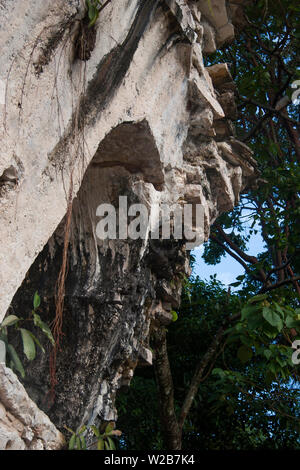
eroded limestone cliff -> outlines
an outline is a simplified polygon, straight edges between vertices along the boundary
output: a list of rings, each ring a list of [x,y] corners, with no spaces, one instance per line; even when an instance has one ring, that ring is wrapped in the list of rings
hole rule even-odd
[[[0,280],[1,284],[0,322],[8,312],[23,315],[31,309],[33,294],[38,290],[42,300],[40,311],[44,320],[50,324],[55,315],[55,297],[58,276],[61,266],[68,201],[73,198],[64,307],[62,344],[57,356],[57,380],[55,401],[49,399],[49,346],[45,344],[47,352],[26,365],[25,388],[18,388],[26,403],[32,403],[27,393],[59,429],[92,423],[96,420],[115,421],[117,416],[113,401],[119,387],[129,384],[137,365],[151,364],[153,354],[149,348],[149,330],[171,322],[170,311],[179,306],[182,279],[189,271],[189,258],[185,239],[143,239],[100,240],[97,236],[97,206],[108,202],[118,208],[119,196],[127,196],[128,204],[141,203],[150,210],[154,205],[201,205],[204,212],[203,239],[209,236],[209,228],[219,214],[235,207],[241,191],[255,179],[255,165],[249,149],[236,139],[233,124],[236,114],[234,86],[227,63],[204,67],[203,55],[234,39],[234,25],[242,21],[242,0],[189,0],[111,0],[101,12],[94,28],[87,28],[85,3],[78,0],[0,0],[0,81],[1,142],[0,157]],[[11,438],[5,438],[5,414],[20,416],[4,398],[8,379],[18,381],[9,369],[0,367],[0,448],[12,447]],[[62,446],[62,438],[57,430],[56,443],[47,443],[40,433],[21,417],[22,429],[18,434],[20,448],[53,448]],[[22,438],[25,426],[32,438]]]

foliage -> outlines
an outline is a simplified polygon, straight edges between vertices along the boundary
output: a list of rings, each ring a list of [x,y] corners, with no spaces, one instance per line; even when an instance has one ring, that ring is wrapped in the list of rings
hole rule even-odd
[[[273,298],[266,294],[254,296],[250,298],[241,311],[241,318],[235,325],[227,330],[228,336],[227,343],[240,343],[237,355],[242,363],[246,363],[252,360],[253,356],[259,357],[260,355],[262,360],[267,359],[265,366],[265,380],[270,384],[280,376],[285,380],[292,376],[295,368],[292,359],[293,350],[291,346],[294,336],[300,333],[300,309],[294,309],[289,306],[285,306],[283,299],[274,294]]]
[[[99,0],[86,0],[87,12],[89,20],[89,27],[91,27],[94,25],[98,18],[99,14],[99,7],[100,7],[102,2]]]
[[[37,311],[39,309],[41,301],[40,297],[36,291],[33,300],[33,308],[28,318],[27,319],[21,318],[13,314],[6,317],[0,325],[0,339],[4,342],[7,354],[7,359],[6,357],[7,364],[10,368],[15,369],[20,373],[23,378],[25,377],[25,373],[23,365],[13,345],[9,341],[8,328],[19,331],[21,336],[23,347],[23,351],[28,360],[32,361],[36,356],[36,344],[45,353],[44,349],[40,342],[34,334],[23,325],[27,322],[30,322],[41,330],[51,343],[54,344],[54,340],[50,328],[41,318]]]
[[[133,378],[129,389],[118,394],[116,404],[118,412],[118,424],[123,431],[122,439],[120,442],[120,448],[126,450],[163,450],[163,437],[160,429],[159,414],[159,407],[156,386],[153,375],[153,368],[144,368],[142,369],[137,369]]]
[[[100,429],[93,425],[88,427],[84,425],[82,427],[75,431],[71,429],[66,426],[65,427],[71,434],[68,446],[69,450],[87,450],[88,447],[86,443],[85,435],[87,431],[91,430],[94,435],[97,439],[95,443],[94,441],[91,445],[97,444],[97,450],[116,450],[116,446],[114,440],[122,434],[120,430],[114,430],[114,423],[108,423],[103,433]]]
[[[85,450],[87,449],[86,442],[84,435],[84,434],[86,430],[86,426],[83,426],[75,431],[65,426],[65,427],[71,434],[71,436],[69,440],[68,447],[69,450]]]
[[[265,295],[247,300],[236,294],[231,294],[213,277],[208,283],[192,277],[189,284],[190,296],[184,292],[177,322],[170,325],[168,335],[168,354],[172,369],[175,394],[175,407],[177,415],[191,382],[196,364],[206,352],[217,330],[226,318],[239,315],[232,326],[226,330],[217,355],[207,368],[191,409],[183,428],[183,450],[220,450],[270,448],[274,449],[299,448],[299,424],[300,420],[299,391],[297,380],[297,370],[290,360],[292,349],[287,337],[293,327],[300,333],[298,313],[277,303],[276,298]],[[138,371],[128,392],[120,395],[117,402],[120,423],[124,432],[124,448],[132,450],[162,450],[164,446],[160,427],[159,408],[154,375],[151,369]],[[256,324],[252,323],[251,312],[255,314]]]
[[[110,0],[103,1],[99,0],[86,0],[87,15],[89,20],[89,25],[88,25],[90,28],[95,25],[96,22],[99,16],[100,11],[105,8],[105,6],[109,4],[112,1]]]
[[[238,138],[252,148],[260,173],[260,183],[242,195],[240,204],[230,213],[224,214],[219,218],[213,227],[209,243],[205,246],[204,259],[209,264],[217,264],[225,254],[233,255],[245,270],[245,276],[232,286],[236,287],[242,285],[254,294],[260,289],[265,290],[280,289],[287,302],[296,302],[300,295],[299,276],[300,229],[298,223],[300,211],[300,138],[299,109],[291,100],[293,87],[300,75],[299,63],[300,41],[298,30],[300,8],[298,1],[279,0],[269,7],[267,2],[260,0],[249,5],[246,17],[247,23],[243,30],[238,32],[238,40],[207,59],[207,63],[224,62],[230,64],[233,77],[237,85],[238,118],[236,124]],[[248,242],[258,231],[262,234],[265,250],[252,256],[247,253]]]
[[[97,449],[100,450],[116,450],[116,447],[114,442],[114,438],[122,436],[121,435],[121,431],[117,430],[114,430],[114,425],[113,423],[109,423],[106,427],[104,432],[102,434],[100,431],[97,427],[93,426],[91,426],[91,428],[93,432],[97,439]]]

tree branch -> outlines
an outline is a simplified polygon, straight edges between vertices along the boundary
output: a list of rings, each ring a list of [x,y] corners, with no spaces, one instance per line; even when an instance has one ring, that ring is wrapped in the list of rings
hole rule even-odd
[[[225,241],[245,262],[248,262],[254,265],[258,264],[258,260],[256,257],[248,255],[241,250],[230,238],[224,231],[220,225],[218,224],[214,224],[217,229],[219,233]],[[259,274],[260,278],[257,278],[263,282],[265,282],[266,278],[266,275],[263,269],[259,269]],[[251,272],[247,265],[247,270]]]
[[[299,286],[298,281],[300,281],[300,276],[296,276],[289,278],[271,285],[262,287],[262,288],[260,291],[260,293],[264,293],[278,288],[290,283],[297,283],[298,288]]]
[[[191,384],[187,393],[183,404],[181,410],[178,423],[181,430],[182,431],[185,420],[189,412],[195,397],[198,391],[200,383],[207,378],[208,374],[204,377],[203,376],[206,369],[210,362],[213,361],[228,324],[240,318],[240,313],[239,313],[226,319],[223,324],[219,329],[216,334],[211,344],[203,357],[198,364],[195,371],[192,379]]]
[[[182,430],[185,420],[189,412],[196,394],[198,390],[203,375],[206,368],[209,363],[214,357],[217,351],[220,342],[226,328],[220,327],[215,337],[207,351],[202,359],[197,366],[188,391],[181,409],[179,420],[179,428]]]

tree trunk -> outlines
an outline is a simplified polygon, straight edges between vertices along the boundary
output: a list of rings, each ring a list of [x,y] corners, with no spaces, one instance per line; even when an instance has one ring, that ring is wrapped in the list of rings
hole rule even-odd
[[[174,401],[174,390],[167,350],[166,329],[165,328],[154,331],[152,338],[155,349],[154,366],[155,375],[157,383],[160,406],[160,413],[161,425],[166,447],[166,450],[180,450],[182,443],[182,431],[179,427],[175,412]]]

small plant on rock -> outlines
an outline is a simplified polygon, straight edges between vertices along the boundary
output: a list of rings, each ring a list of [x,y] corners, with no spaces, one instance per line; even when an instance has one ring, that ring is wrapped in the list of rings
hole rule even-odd
[[[31,322],[43,332],[53,345],[55,342],[49,327],[41,318],[37,311],[40,305],[41,301],[40,297],[36,291],[33,300],[33,308],[28,318],[25,319],[12,314],[7,316],[0,325],[0,340],[4,345],[5,356],[2,361],[7,363],[5,364],[12,369],[16,369],[24,379],[25,373],[23,365],[13,345],[9,343],[8,336],[8,328],[12,328],[20,332],[22,340],[24,353],[28,360],[33,360],[36,356],[36,345],[44,352],[45,352],[43,347],[38,339],[31,331],[24,327],[25,322]]]
[[[108,4],[112,1],[110,0],[106,0],[108,1],[103,2],[100,0],[86,0],[87,13],[89,20],[89,27],[92,27],[96,22],[99,16],[100,11]]]
[[[89,427],[83,426],[75,431],[65,426],[66,429],[71,433],[71,437],[69,441],[69,450],[87,450],[87,448],[97,445],[97,450],[116,450],[116,446],[114,440],[122,435],[122,432],[114,429],[114,423],[112,422],[107,424],[104,432],[101,432],[100,429],[93,425]],[[87,446],[84,434],[90,429],[96,437],[96,441],[92,442],[90,446]]]

